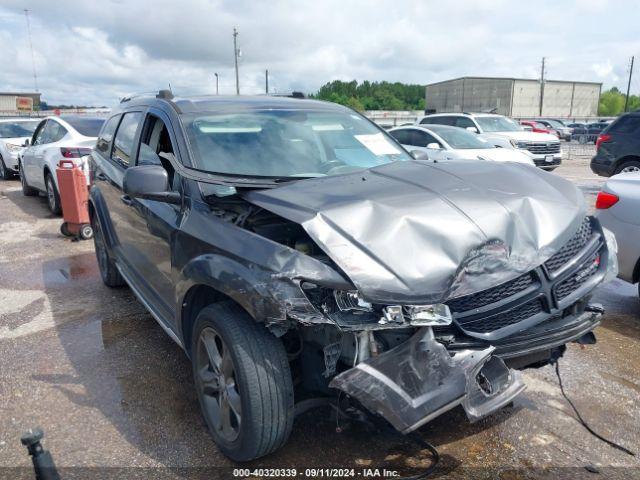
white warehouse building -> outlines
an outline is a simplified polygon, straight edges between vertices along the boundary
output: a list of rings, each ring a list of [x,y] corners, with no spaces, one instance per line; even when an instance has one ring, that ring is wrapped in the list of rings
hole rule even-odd
[[[597,116],[602,83],[570,81],[546,80],[542,89],[539,79],[527,79],[481,77],[463,77],[427,85],[425,93],[426,109],[427,113],[458,112],[488,112],[495,109],[495,113],[518,118],[543,116],[560,118],[593,117]],[[541,93],[542,95],[542,114],[540,113]]]

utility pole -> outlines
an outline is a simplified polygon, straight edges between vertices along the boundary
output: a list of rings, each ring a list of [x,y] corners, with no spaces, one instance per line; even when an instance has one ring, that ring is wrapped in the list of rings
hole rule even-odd
[[[269,69],[265,70],[265,92],[268,96],[269,90],[269,74],[268,70]]]
[[[633,70],[634,62],[634,56],[632,56],[630,62],[628,85],[626,95],[624,108],[624,112],[627,112],[629,98],[630,92],[630,88]]]
[[[218,89],[219,83],[219,75],[218,73],[214,73],[215,77],[216,87],[216,95],[220,94],[219,93],[219,87]]]
[[[539,112],[539,116],[543,116],[543,102],[544,94],[545,72],[545,57],[542,57],[541,69],[540,84],[540,91]]]
[[[239,83],[238,60],[238,58],[239,52],[237,46],[237,40],[238,32],[236,27],[234,27],[233,32],[234,54],[235,73],[236,81],[236,94],[238,95],[240,94]]]
[[[32,61],[33,74],[35,91],[36,93],[39,92],[37,78],[35,59],[33,46],[32,41],[30,25],[29,11],[28,9],[24,9],[26,19],[29,43]]]

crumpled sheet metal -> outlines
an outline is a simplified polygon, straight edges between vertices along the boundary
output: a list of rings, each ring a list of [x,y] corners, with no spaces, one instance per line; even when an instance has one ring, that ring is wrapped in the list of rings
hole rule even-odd
[[[376,303],[441,303],[447,299],[474,293],[514,278],[544,262],[563,246],[577,230],[586,213],[583,197],[575,186],[559,177],[525,165],[493,162],[460,162],[432,163],[410,161],[394,163],[355,173],[298,181],[268,190],[252,191],[244,195],[247,200],[292,221],[300,223],[314,240],[350,278],[366,300]]]
[[[474,421],[500,408],[509,402],[525,388],[519,373],[507,368],[499,358],[491,356],[494,346],[481,350],[469,350],[458,352],[452,358],[443,345],[436,341],[431,328],[427,327],[421,329],[406,342],[395,348],[360,363],[355,367],[334,377],[330,383],[330,387],[339,389],[356,399],[368,409],[389,421],[395,428],[403,433],[409,433],[461,403],[470,419]],[[486,372],[487,378],[495,390],[489,396],[481,389],[476,380],[479,371]]]

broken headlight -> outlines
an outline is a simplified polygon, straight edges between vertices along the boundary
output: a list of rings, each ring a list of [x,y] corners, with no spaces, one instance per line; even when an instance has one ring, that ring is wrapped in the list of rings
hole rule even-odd
[[[444,304],[431,304],[427,305],[415,305],[401,306],[397,305],[384,307],[382,310],[383,315],[378,323],[384,324],[389,323],[403,323],[408,319],[411,326],[443,326],[450,325],[452,321],[452,317],[448,306]]]
[[[337,306],[340,311],[363,311],[370,312],[373,308],[372,304],[364,300],[360,295],[358,291],[351,291],[333,290],[334,298]]]

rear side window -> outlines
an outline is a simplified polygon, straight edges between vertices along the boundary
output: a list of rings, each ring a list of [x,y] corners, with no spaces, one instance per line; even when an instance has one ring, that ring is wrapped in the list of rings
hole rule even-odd
[[[395,131],[389,132],[391,136],[392,136],[400,143],[406,145],[410,145],[410,131],[408,130],[399,130]]]
[[[640,131],[640,116],[636,115],[626,115],[621,117],[616,121],[609,127],[608,132],[623,133],[634,133]]]
[[[411,141],[410,145],[421,147],[427,147],[428,144],[433,143],[438,143],[434,137],[427,133],[422,131],[416,130],[411,130]]]
[[[42,143],[47,144],[56,142],[60,140],[67,134],[67,130],[60,124],[53,120],[49,120],[46,124],[43,134],[43,138]]]
[[[118,124],[121,117],[120,115],[115,115],[117,116],[112,117],[105,123],[97,141],[96,148],[98,151],[108,156],[111,142],[116,129]]]
[[[454,126],[462,128],[467,128],[469,127],[476,128],[476,126],[472,120],[466,117],[457,117],[456,119],[455,117],[455,122]]]
[[[114,147],[112,151],[111,158],[117,162],[128,167],[133,151],[135,136],[142,118],[142,112],[131,112],[125,114],[118,128],[114,141]]]

